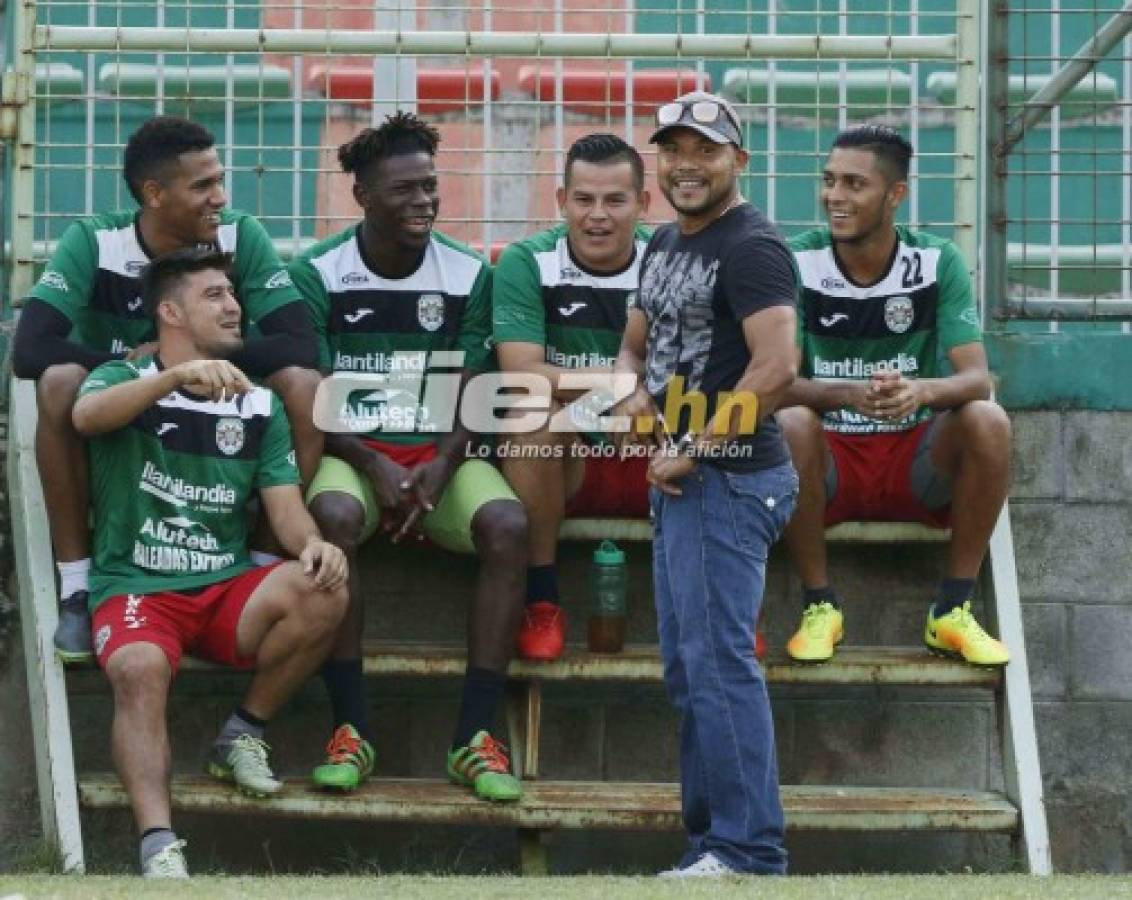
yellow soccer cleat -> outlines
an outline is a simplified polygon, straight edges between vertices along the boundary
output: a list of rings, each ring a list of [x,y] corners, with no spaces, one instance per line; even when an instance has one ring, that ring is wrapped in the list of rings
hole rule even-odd
[[[1001,642],[987,634],[971,613],[969,600],[960,607],[956,607],[938,618],[934,616],[934,604],[929,610],[924,632],[924,644],[934,652],[960,658],[971,664],[981,666],[1004,666],[1009,660],[1009,652]]]
[[[826,662],[833,656],[835,647],[842,641],[844,633],[842,612],[829,601],[808,604],[803,614],[802,622],[798,630],[786,645],[787,652],[792,659],[802,662]]]

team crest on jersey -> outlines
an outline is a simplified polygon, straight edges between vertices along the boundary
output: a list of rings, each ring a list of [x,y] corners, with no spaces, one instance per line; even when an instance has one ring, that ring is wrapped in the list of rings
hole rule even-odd
[[[418,321],[423,328],[431,332],[437,331],[444,323],[444,303],[441,294],[429,293],[420,295],[418,299]]]
[[[884,314],[885,323],[889,330],[899,334],[908,331],[914,321],[914,307],[911,299],[906,296],[895,296],[887,299],[885,303]]]
[[[228,456],[232,456],[238,453],[244,445],[245,437],[244,423],[241,419],[228,417],[218,420],[216,426],[216,439],[217,445],[221,452]]]

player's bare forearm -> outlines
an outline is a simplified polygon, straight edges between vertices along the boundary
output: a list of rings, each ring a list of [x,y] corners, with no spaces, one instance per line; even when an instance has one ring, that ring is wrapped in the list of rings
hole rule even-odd
[[[85,395],[77,400],[72,412],[72,421],[79,434],[88,437],[108,433],[124,427],[163,397],[180,386],[180,381],[175,370],[164,370],[154,377],[140,378]]]
[[[563,374],[591,374],[606,375],[610,374],[610,369],[603,367],[585,367],[570,369],[552,364],[545,360],[545,346],[523,342],[501,342],[497,348],[502,370],[508,372],[537,375],[545,379],[550,383],[553,397],[561,402],[569,402],[583,395],[589,388],[566,388],[559,385]]]
[[[918,380],[922,393],[922,405],[937,410],[953,409],[975,400],[989,399],[991,392],[991,384],[989,373],[972,369],[942,378]]]
[[[321,533],[304,505],[301,491],[298,485],[279,485],[262,489],[260,493],[265,513],[274,533],[284,548],[292,555],[297,558],[311,540],[321,540]]]
[[[868,388],[868,381],[846,381],[824,382],[797,376],[792,383],[783,393],[777,408],[792,406],[805,406],[819,412],[826,412],[844,408],[853,408],[857,406],[860,398]]]
[[[622,337],[622,343],[614,363],[614,372],[634,374],[639,378],[643,376],[647,346],[647,318],[641,310],[633,309],[629,311],[625,330]]]

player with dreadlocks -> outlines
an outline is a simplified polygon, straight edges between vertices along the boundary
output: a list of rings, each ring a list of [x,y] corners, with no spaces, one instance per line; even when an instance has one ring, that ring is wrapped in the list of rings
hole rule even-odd
[[[476,442],[462,423],[437,422],[417,400],[430,368],[463,352],[461,378],[489,364],[491,271],[484,258],[432,228],[439,210],[439,185],[435,165],[439,132],[412,114],[398,113],[376,128],[366,129],[338,150],[341,168],[354,176],[353,194],[363,213],[362,221],[312,247],[290,266],[292,277],[309,304],[319,341],[320,368],[344,379],[355,372],[387,376],[380,390],[353,390],[333,413],[345,424],[326,429],[326,454],[307,496],[311,511],[327,538],[345,550],[351,562],[350,606],[323,674],[330,694],[335,726],[325,764],[314,770],[314,781],[322,787],[351,790],[373,770],[374,757],[363,686],[361,655],[363,606],[355,561],[357,548],[381,527],[398,539],[418,531],[444,550],[478,554],[480,567],[468,619],[468,663],[457,725],[447,759],[448,777],[492,801],[517,801],[521,790],[502,745],[491,737],[522,606],[527,550],[527,519],[523,508],[497,469],[484,460],[466,458]]]

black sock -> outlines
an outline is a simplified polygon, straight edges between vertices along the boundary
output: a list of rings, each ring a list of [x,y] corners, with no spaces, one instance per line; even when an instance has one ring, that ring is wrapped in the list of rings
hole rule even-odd
[[[814,604],[819,604],[823,602],[828,602],[836,609],[840,609],[840,599],[836,593],[829,585],[817,588],[803,588],[803,595],[802,600],[803,610]]]
[[[238,716],[243,722],[256,729],[262,730],[266,728],[268,721],[260,718],[251,713],[241,706],[236,708],[234,715]]]
[[[558,604],[559,595],[555,564],[527,567],[527,590],[526,603],[528,604],[539,601],[547,601]]]
[[[946,577],[940,580],[934,604],[934,614],[937,618],[964,604],[971,598],[975,587],[975,579],[962,579]]]
[[[215,741],[214,745],[226,752],[236,738],[243,733],[252,737],[262,739],[267,722],[250,713],[241,706],[237,708],[229,717]]]
[[[327,689],[331,703],[334,728],[346,723],[351,724],[362,738],[372,744],[376,743],[368,721],[367,705],[365,695],[362,662],[360,658],[344,660],[327,660],[320,671]]]
[[[480,730],[491,731],[494,725],[498,707],[503,696],[506,678],[504,674],[487,669],[468,666],[466,672],[461,702],[453,744],[453,748],[467,745]]]

